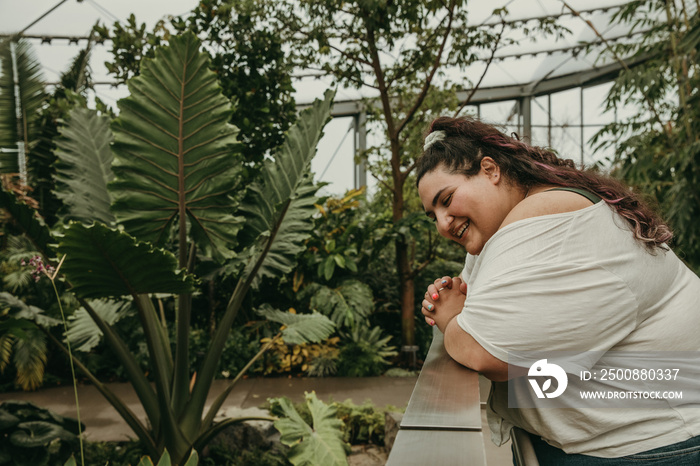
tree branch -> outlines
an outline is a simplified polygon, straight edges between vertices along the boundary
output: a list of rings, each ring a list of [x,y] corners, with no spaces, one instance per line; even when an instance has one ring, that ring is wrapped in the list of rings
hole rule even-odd
[[[454,112],[453,117],[457,117],[462,111],[470,102],[473,97],[481,84],[485,76],[488,71],[496,53],[506,26],[506,23],[503,19],[501,29],[498,35],[495,43],[491,51],[491,54],[487,62],[484,70],[478,81],[471,91],[467,98],[458,109]]]
[[[452,23],[454,18],[455,0],[450,1],[449,19],[443,38],[443,39],[436,57],[431,70],[424,83],[423,87],[419,93],[418,97],[412,108],[408,111],[403,121],[399,125],[397,131],[397,135],[402,131],[413,118],[425,99],[435,74],[440,65],[440,63],[446,44],[451,32]]]
[[[414,66],[417,58],[410,61],[403,66],[398,69],[393,78],[387,80],[387,87],[390,89],[397,76],[401,76],[408,69]],[[427,44],[429,44],[433,42],[438,33],[439,28],[444,22],[448,17],[448,15],[446,15],[435,28],[433,32],[427,39],[424,48],[427,48]]]
[[[579,12],[571,7],[565,0],[561,0],[563,4],[574,16],[578,17],[586,23],[594,33],[604,44],[606,48],[613,56],[618,63],[622,66],[625,71],[630,72],[630,69],[626,63],[612,48],[609,43],[589,20],[584,19]],[[653,115],[655,120],[658,122],[661,127],[664,134],[672,141],[672,136],[670,127],[663,122],[652,101],[646,93],[642,92],[644,99]]]

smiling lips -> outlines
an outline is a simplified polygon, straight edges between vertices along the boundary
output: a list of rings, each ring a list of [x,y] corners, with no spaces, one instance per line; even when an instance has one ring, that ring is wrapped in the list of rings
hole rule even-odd
[[[468,228],[470,224],[470,223],[469,219],[465,222],[461,226],[454,230],[453,231],[453,235],[461,239],[461,238]]]

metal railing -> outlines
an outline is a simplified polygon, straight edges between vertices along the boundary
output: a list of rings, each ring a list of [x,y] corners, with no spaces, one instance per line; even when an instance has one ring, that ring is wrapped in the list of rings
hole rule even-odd
[[[479,392],[478,374],[456,363],[444,349],[442,333],[435,331],[432,343],[401,423],[400,428],[386,464],[390,466],[430,465],[437,466],[485,466],[486,462],[483,442]]]
[[[386,466],[416,466],[420,465],[441,466],[483,466],[487,465],[483,437],[478,373],[464,367],[453,360],[444,349],[443,335],[435,329],[432,343],[402,420]],[[514,459],[517,466],[539,466],[528,434],[516,429],[512,435]]]

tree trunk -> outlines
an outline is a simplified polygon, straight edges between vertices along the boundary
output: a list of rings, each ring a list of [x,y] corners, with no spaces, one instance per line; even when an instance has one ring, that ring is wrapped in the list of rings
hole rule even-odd
[[[402,332],[402,358],[411,366],[415,366],[417,349],[415,346],[415,323],[414,314],[415,310],[414,283],[408,258],[408,245],[404,240],[399,238],[395,241],[397,270],[399,275],[400,297]]]
[[[408,251],[408,244],[405,238],[399,237],[395,240],[396,263],[399,280],[402,336],[401,347],[401,359],[411,367],[415,367],[417,350],[415,343],[415,329],[414,314],[415,310],[414,283]],[[392,202],[392,210],[393,222],[395,226],[404,216],[404,200],[403,189],[406,178],[401,171],[400,156],[400,148],[397,135],[391,139],[392,157],[392,175],[394,187]]]

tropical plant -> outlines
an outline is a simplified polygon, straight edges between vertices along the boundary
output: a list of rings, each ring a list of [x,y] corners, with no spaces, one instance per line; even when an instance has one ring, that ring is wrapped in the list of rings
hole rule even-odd
[[[343,338],[346,342],[340,349],[339,360],[337,364],[339,374],[352,377],[363,377],[380,375],[391,362],[392,358],[398,354],[395,347],[388,345],[392,336],[384,336],[380,327],[371,328],[364,326],[356,326]]]
[[[384,445],[386,412],[393,409],[380,409],[376,407],[369,401],[359,405],[354,404],[349,400],[342,402],[335,402],[332,404],[337,410],[336,416],[343,422],[344,440],[351,445],[364,444]]]
[[[8,401],[0,404],[0,464],[11,466],[27,466],[61,465],[70,458],[78,443],[78,425],[77,421],[39,407],[29,402]]]
[[[29,43],[24,40],[4,40],[0,45],[0,59],[2,70],[0,77],[0,106],[3,110],[0,114],[0,174],[4,175],[6,188],[11,182],[6,176],[20,176],[15,182],[22,186],[27,185],[26,153],[39,139],[40,130],[37,124],[40,110],[44,104],[45,94],[43,79],[40,66]]]
[[[375,125],[383,135],[382,143],[359,156],[368,163],[369,169],[386,195],[387,223],[399,224],[410,211],[417,211],[420,206],[411,203],[407,193],[412,190],[413,170],[422,146],[422,134],[429,120],[446,112],[458,114],[464,110],[470,99],[459,101],[457,91],[478,87],[481,81],[465,83],[463,70],[481,60],[486,60],[485,74],[497,49],[509,44],[503,29],[517,26],[506,21],[506,8],[494,10],[493,15],[502,24],[492,29],[470,24],[467,0],[392,2],[384,0],[327,1],[305,0],[258,0],[274,7],[275,17],[283,34],[288,34],[290,46],[299,56],[304,65],[334,78],[348,87],[369,89],[372,96],[363,102],[369,125]],[[435,252],[427,248],[417,248],[414,238],[400,233],[393,237],[395,282],[399,292],[402,350],[409,361],[415,363],[415,316],[420,307],[415,300],[415,278],[435,257]],[[562,31],[550,19],[544,18],[526,31],[558,34]],[[459,76],[455,81],[448,76]]]
[[[336,409],[331,405],[327,405],[318,399],[314,392],[305,394],[306,406],[310,416],[310,422],[306,421],[297,410],[289,399],[284,397],[271,400],[271,412],[278,414],[281,418],[274,423],[276,429],[280,431],[282,444],[291,447],[286,456],[294,466],[314,466],[319,465],[338,466],[347,465],[347,459],[348,447],[343,440],[342,423],[336,416]]]
[[[700,19],[697,2],[675,2],[667,0],[631,1],[613,15],[612,22],[629,24],[631,29],[640,32],[633,40],[610,45],[606,53],[624,64],[607,97],[606,108],[611,112],[622,106],[631,110],[631,114],[606,126],[592,140],[596,144],[615,148],[613,172],[658,203],[663,216],[674,230],[673,247],[696,272],[700,272],[700,232],[697,221],[700,210],[697,182],[700,172],[700,119],[698,86],[700,82],[698,55],[697,51],[700,46]],[[625,62],[633,62],[635,66],[627,66]]]
[[[330,317],[339,328],[354,328],[359,325],[366,325],[367,319],[374,309],[372,290],[365,284],[357,280],[348,279],[341,282],[338,287],[333,288],[317,283],[309,284],[299,295],[299,299],[305,299],[309,296],[310,308]]]
[[[266,153],[281,144],[285,132],[295,120],[296,114],[291,76],[293,65],[280,34],[264,20],[271,15],[269,8],[249,0],[200,0],[192,11],[182,17],[171,17],[169,21],[159,21],[150,32],[132,14],[124,23],[116,22],[111,29],[99,25],[94,29],[102,39],[111,40],[113,60],[106,63],[108,71],[120,82],[125,82],[131,77],[140,74],[140,63],[143,58],[153,58],[155,47],[167,43],[172,33],[181,34],[190,31],[202,39],[211,58],[210,66],[219,77],[223,95],[237,103],[229,121],[240,130],[239,139],[243,144],[240,149],[244,159],[258,166]]]
[[[33,390],[42,385],[47,355],[46,337],[40,329],[60,325],[59,320],[46,316],[42,310],[34,306],[26,304],[9,293],[0,292],[0,371],[4,372],[11,361],[16,369],[16,383],[25,390]]]
[[[57,255],[65,259],[61,271],[86,314],[93,320],[124,369],[148,417],[147,426],[78,360],[74,361],[135,432],[152,458],[167,449],[175,464],[182,464],[192,448],[199,449],[235,419],[214,425],[214,417],[239,378],[234,379],[205,412],[205,405],[229,331],[248,291],[263,277],[275,278],[291,271],[311,227],[316,188],[309,173],[310,162],[330,112],[332,92],[301,114],[297,123],[287,131],[285,142],[265,162],[259,180],[245,187],[239,185],[241,162],[237,154],[236,129],[228,123],[231,112],[231,102],[224,97],[194,34],[171,38],[167,47],[157,49],[154,58],[142,62],[141,74],[128,82],[131,95],[119,102],[120,114],[111,124],[112,137],[101,129],[102,141],[90,142],[96,135],[73,129],[71,125],[100,125],[95,112],[74,112],[62,134],[70,143],[61,143],[60,170],[71,172],[70,166],[95,166],[103,178],[87,187],[88,197],[79,191],[86,187],[63,183],[58,187],[67,195],[62,232],[54,237],[33,211],[6,192],[0,193],[2,204],[47,261]],[[195,266],[200,257],[208,258],[237,276],[238,283],[197,370],[189,366],[189,338],[193,293],[196,287]],[[130,298],[147,342],[152,382],[148,379],[114,328],[103,319],[89,300]],[[285,325],[278,335],[293,343],[326,338],[334,328],[332,321],[319,314],[294,316],[270,309],[260,312],[265,319]],[[156,293],[173,295],[176,312],[172,343],[150,295]],[[84,203],[93,198],[106,200],[95,207],[107,224],[94,221]],[[111,167],[101,152],[113,136]],[[48,245],[58,241],[55,254]],[[82,153],[84,157],[67,157],[72,153]],[[48,335],[62,349],[61,342]]]

